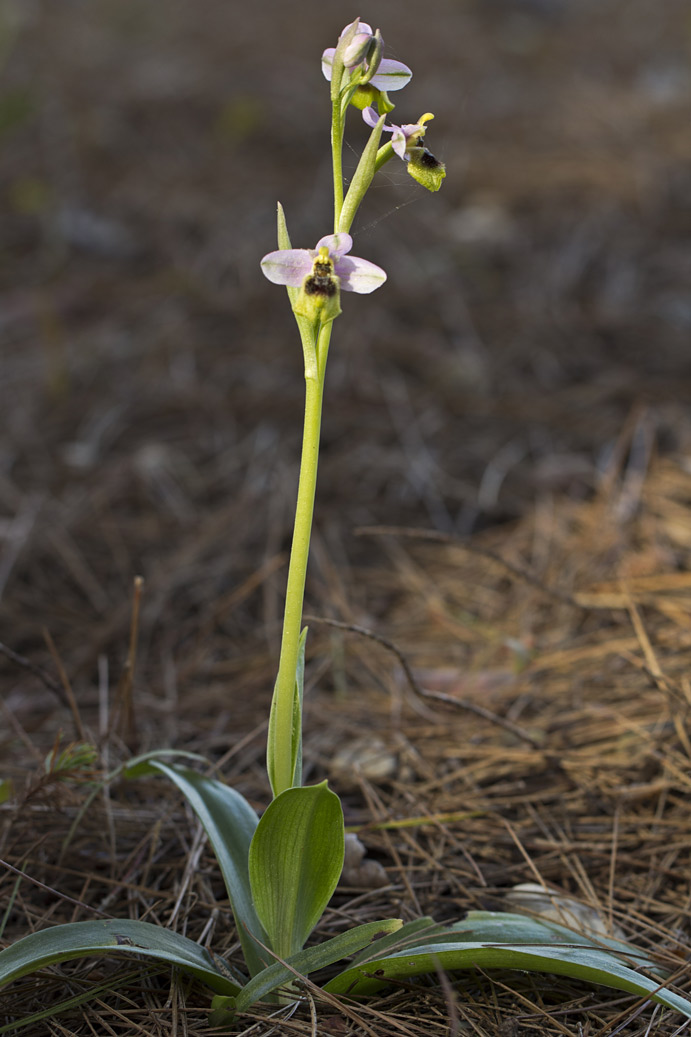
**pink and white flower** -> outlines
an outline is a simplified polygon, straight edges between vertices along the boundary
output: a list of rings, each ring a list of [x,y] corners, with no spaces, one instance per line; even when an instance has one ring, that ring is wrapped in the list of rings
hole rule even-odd
[[[392,134],[392,146],[395,153],[404,161],[409,161],[411,156],[411,149],[420,147],[426,131],[425,123],[434,118],[433,114],[426,113],[419,118],[418,124],[406,124],[400,125],[392,124],[383,126],[383,130]],[[363,120],[372,128],[376,126],[380,117],[373,107],[363,109]]]
[[[366,71],[368,66],[368,58],[374,49],[375,35],[370,25],[356,19],[357,31],[347,46],[343,55],[344,66],[351,75],[359,69]],[[374,74],[368,81],[371,86],[386,92],[398,90],[406,86],[412,77],[412,72],[408,66],[395,60],[383,58],[379,62]],[[332,77],[332,67],[336,48],[327,48],[322,55],[322,70],[326,79],[330,82]],[[349,23],[340,34],[339,40],[350,30],[355,23]]]
[[[313,274],[315,263],[318,259],[325,263],[330,260],[333,264],[333,272],[338,278],[342,289],[362,294],[372,293],[388,279],[385,271],[378,266],[364,259],[347,255],[350,251],[353,243],[350,234],[339,233],[322,237],[313,249],[290,249],[274,251],[266,255],[261,262],[262,272],[272,283],[297,287]]]

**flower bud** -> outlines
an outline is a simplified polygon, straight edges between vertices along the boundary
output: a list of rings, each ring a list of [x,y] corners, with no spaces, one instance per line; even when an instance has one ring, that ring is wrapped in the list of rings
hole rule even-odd
[[[370,27],[361,27],[359,18],[356,18],[353,22],[348,24],[341,33],[333,56],[334,61],[342,62],[347,68],[350,62],[345,61],[346,54],[350,54],[351,50],[357,51],[362,44],[361,37],[365,37],[368,46],[371,35],[371,30],[368,32],[363,30]],[[359,39],[361,42],[357,43]]]
[[[378,28],[369,40],[367,49],[363,57],[366,58],[366,70],[363,76],[362,84],[368,83],[378,71],[382,59],[383,47],[383,41],[380,30]]]
[[[358,32],[353,38],[343,52],[343,61],[346,68],[351,68],[358,65],[366,59],[373,45],[373,37],[371,32]]]

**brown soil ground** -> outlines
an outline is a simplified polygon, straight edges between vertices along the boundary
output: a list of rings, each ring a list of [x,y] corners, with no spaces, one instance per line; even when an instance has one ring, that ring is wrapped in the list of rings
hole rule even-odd
[[[681,990],[688,986],[691,748],[691,355],[691,19],[687,0],[435,0],[375,0],[362,12],[334,4],[173,0],[3,0],[0,25],[1,246],[0,636],[3,731],[2,859],[23,872],[2,875],[2,940],[98,911],[168,924],[239,962],[221,879],[192,815],[164,782],[114,783],[81,814],[94,775],[45,768],[51,746],[85,740],[97,745],[99,775],[135,752],[167,746],[202,752],[261,810],[268,798],[262,743],[276,662],[301,425],[302,359],[284,294],[260,277],[258,258],[275,246],[275,199],[284,202],[294,243],[310,247],[329,227],[328,101],[318,55],[356,13],[382,28],[390,55],[409,62],[417,74],[396,108],[402,122],[435,112],[427,143],[449,168],[440,194],[427,196],[399,167],[384,169],[357,222],[355,252],[387,267],[389,283],[371,298],[350,297],[334,331],[310,581],[305,748],[309,781],[328,776],[371,854],[386,868],[386,887],[340,889],[317,935],[382,916],[456,918],[472,907],[502,908],[513,884],[537,880],[574,895],[674,969]],[[474,972],[446,984],[423,978],[351,1012],[321,1002],[277,1022],[260,1010],[243,1020],[245,1034],[428,1035],[678,1034],[681,1019],[607,990],[546,976]],[[164,972],[93,960],[49,971],[0,993],[0,1033],[204,1035],[209,994]],[[143,577],[136,666],[127,670],[135,576]],[[19,1030],[15,1020],[70,997],[73,1007]],[[356,758],[348,773],[333,764],[345,744]],[[354,118],[349,141],[356,150],[365,134]]]

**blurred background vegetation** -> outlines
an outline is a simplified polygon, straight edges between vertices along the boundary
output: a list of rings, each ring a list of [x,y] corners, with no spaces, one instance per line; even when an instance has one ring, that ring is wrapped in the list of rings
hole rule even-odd
[[[687,0],[437,0],[428,9],[410,0],[372,0],[367,10],[308,0],[298,8],[271,0],[240,5],[223,0],[4,0],[1,7],[0,164],[0,320],[2,379],[0,478],[2,638],[17,651],[45,658],[41,628],[48,627],[70,670],[91,686],[98,656],[124,657],[133,574],[145,577],[141,667],[155,689],[220,656],[224,678],[248,680],[248,644],[268,697],[281,607],[284,557],[291,525],[301,421],[301,352],[284,295],[260,276],[259,258],[275,246],[275,201],[284,203],[294,245],[309,247],[330,228],[329,104],[319,53],[356,14],[382,29],[388,54],[412,65],[415,79],[396,99],[399,122],[433,111],[428,145],[448,166],[448,178],[436,197],[417,188],[398,161],[383,169],[355,225],[356,252],[386,267],[389,283],[372,298],[349,297],[332,348],[309,607],[342,616],[332,570],[357,573],[381,555],[381,547],[353,536],[354,527],[370,523],[415,524],[464,536],[518,517],[556,493],[582,498],[595,493],[613,457],[635,464],[657,450],[688,450],[691,317],[691,17]],[[367,132],[354,111],[348,137],[353,159]],[[344,595],[370,617],[387,603],[362,600]]]

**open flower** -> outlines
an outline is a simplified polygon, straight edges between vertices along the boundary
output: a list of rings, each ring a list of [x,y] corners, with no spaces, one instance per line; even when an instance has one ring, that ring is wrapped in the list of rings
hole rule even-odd
[[[371,262],[357,257],[347,256],[353,244],[351,236],[345,233],[338,233],[321,238],[314,249],[289,249],[276,251],[268,254],[261,261],[262,272],[273,283],[291,286],[300,286],[313,272],[315,261],[323,257],[326,249],[325,259],[333,264],[333,272],[339,279],[341,288],[361,294],[367,294],[384,284],[387,276],[384,270]]]
[[[433,113],[426,113],[419,118],[418,124],[406,124],[400,125],[392,124],[383,126],[383,130],[392,134],[391,144],[395,153],[404,161],[409,161],[411,149],[421,146],[421,142],[424,138],[426,128],[425,123],[434,118]],[[363,120],[372,128],[377,125],[380,116],[371,106],[363,110]]]
[[[295,312],[313,321],[318,320],[324,323],[334,319],[340,312],[340,288],[362,294],[368,294],[384,283],[387,275],[380,267],[364,259],[346,255],[352,247],[352,237],[344,232],[322,237],[313,250],[301,249],[286,249],[269,253],[260,262],[264,274],[272,283],[301,288],[294,306]]]
[[[412,79],[412,71],[404,63],[389,59],[380,59],[372,76],[368,78],[369,61],[380,49],[377,45],[377,35],[367,23],[357,21],[357,31],[346,47],[342,56],[345,67],[351,75],[360,70],[364,75],[364,80],[373,87],[384,92],[402,89]],[[322,70],[326,79],[330,82],[332,77],[332,67],[336,48],[327,48],[322,55]],[[340,33],[340,41],[355,23],[351,23]]]
[[[392,134],[391,143],[393,150],[399,158],[406,162],[409,174],[430,191],[438,190],[446,174],[445,165],[436,158],[423,143],[426,130],[426,123],[435,117],[432,113],[424,113],[416,124],[384,125],[383,130]],[[363,110],[363,120],[371,127],[376,126],[380,117],[372,106]]]

